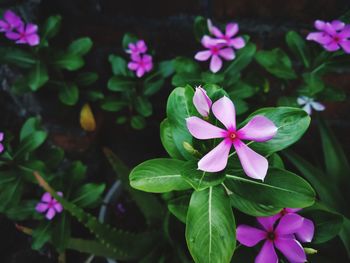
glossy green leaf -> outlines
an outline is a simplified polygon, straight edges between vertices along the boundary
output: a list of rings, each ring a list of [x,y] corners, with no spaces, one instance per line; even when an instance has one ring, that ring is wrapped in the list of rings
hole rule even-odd
[[[118,99],[112,98],[106,98],[106,99],[102,101],[100,105],[103,110],[108,111],[115,112],[119,111],[128,105],[127,104],[127,103],[123,101],[119,101]]]
[[[176,57],[173,61],[173,66],[176,73],[196,73],[200,72],[200,68],[198,64],[199,63],[197,63],[191,59],[186,57]]]
[[[124,58],[112,54],[110,55],[109,55],[108,59],[111,65],[113,74],[116,75],[118,75],[127,76],[128,74],[127,64]]]
[[[209,33],[207,19],[201,16],[196,16],[194,22],[194,34],[197,41],[200,41],[204,35],[209,35]]]
[[[62,103],[69,106],[73,106],[74,105],[78,102],[79,98],[79,90],[76,84],[68,84],[64,83],[60,88],[59,93],[59,98]]]
[[[158,159],[149,160],[140,164],[133,169],[130,174],[130,184],[133,188],[144,191],[149,192],[158,193],[162,193],[171,191],[176,190],[185,190],[190,188],[190,186],[181,176],[181,168],[184,163],[183,161],[171,159],[162,158]]]
[[[178,159],[180,160],[184,158],[183,157],[179,151],[174,141],[172,130],[172,129],[169,123],[168,119],[165,119],[161,122],[160,127],[160,136],[163,146],[171,158]]]
[[[69,240],[71,232],[71,227],[70,216],[68,213],[64,212],[60,215],[60,218],[58,222],[57,220],[53,228],[52,235],[52,241],[54,245],[59,252],[63,252],[65,250]]]
[[[181,222],[186,223],[187,212],[188,210],[190,200],[190,196],[188,195],[183,195],[168,201],[168,205],[167,205],[170,212],[177,218],[181,221]]]
[[[49,79],[48,73],[45,65],[39,61],[38,61],[31,71],[27,77],[28,85],[32,91],[36,91],[44,85],[46,84]]]
[[[34,56],[30,53],[19,48],[14,48],[0,47],[0,60],[1,64],[11,64],[17,66],[21,68],[31,68],[36,64],[36,60]]]
[[[238,98],[243,99],[251,97],[255,94],[256,88],[246,82],[242,81],[238,81],[233,87],[228,90],[228,93],[231,98],[235,100]]]
[[[20,158],[27,153],[31,152],[35,150],[42,145],[45,141],[47,137],[47,132],[43,131],[36,131],[32,133],[24,138],[17,150],[14,156],[16,158]]]
[[[346,249],[348,256],[349,260],[350,258],[350,219],[348,218],[344,218],[343,225],[343,226],[340,233],[339,232],[339,236],[343,243]]]
[[[53,62],[55,66],[71,71],[74,71],[79,69],[84,66],[84,61],[81,56],[77,54],[64,52],[65,53],[60,54]]]
[[[286,42],[291,51],[302,61],[303,61],[305,67],[308,68],[310,67],[310,50],[309,50],[305,40],[296,32],[294,31],[289,31],[286,35]]]
[[[21,130],[20,131],[20,141],[21,143],[23,139],[34,132],[42,129],[40,123],[40,119],[36,117],[29,117],[22,126]]]
[[[131,127],[137,130],[139,130],[144,129],[146,125],[146,121],[144,117],[139,115],[137,116],[133,116],[130,121]]]
[[[88,53],[91,49],[93,45],[93,44],[92,40],[88,37],[83,37],[73,41],[69,46],[68,49],[68,53],[74,54],[75,55],[82,56]]]
[[[195,262],[200,263],[229,263],[233,254],[236,245],[235,232],[235,222],[230,203],[230,201],[225,192],[222,186],[214,186],[201,191],[196,191],[192,194],[186,220],[186,239],[189,250]]]
[[[42,28],[42,35],[41,35],[43,39],[46,38],[48,39],[53,37],[56,36],[59,31],[61,26],[62,18],[60,15],[53,15],[49,17],[48,17],[44,24]]]

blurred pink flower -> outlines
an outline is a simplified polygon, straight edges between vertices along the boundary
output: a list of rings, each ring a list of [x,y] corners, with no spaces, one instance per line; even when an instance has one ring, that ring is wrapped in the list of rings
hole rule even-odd
[[[39,44],[40,42],[40,38],[38,34],[37,33],[38,28],[37,25],[33,24],[29,24],[25,25],[21,24],[16,30],[18,32],[12,31],[14,32],[6,32],[6,36],[8,39],[15,40],[17,44],[27,44],[31,46],[34,46]]]
[[[41,202],[39,202],[36,206],[36,211],[40,213],[46,213],[46,218],[51,221],[56,214],[56,213],[60,213],[63,211],[63,207],[57,200],[52,197],[50,193],[47,192],[42,195]],[[62,192],[58,192],[56,193],[60,196],[63,196]]]
[[[204,117],[208,117],[209,115],[210,109],[212,105],[212,101],[211,100],[208,96],[205,90],[199,86],[200,87],[196,87],[196,90],[193,99],[193,103],[195,106],[198,112]]]
[[[4,139],[4,133],[2,132],[0,132],[0,154],[4,151],[4,147],[2,143],[2,142]]]
[[[153,67],[153,63],[152,58],[150,55],[144,54],[145,55],[138,54],[135,54],[131,55],[131,60],[128,64],[128,68],[131,70],[136,72],[136,76],[140,78],[147,72],[151,71]]]
[[[23,23],[20,17],[10,10],[8,10],[4,12],[3,18],[4,19],[0,20],[0,32],[9,32],[17,28],[22,25],[23,25]]]
[[[145,41],[143,40],[139,40],[135,43],[129,43],[128,46],[129,49],[125,52],[132,54],[142,54],[146,52],[147,51],[147,47]]]

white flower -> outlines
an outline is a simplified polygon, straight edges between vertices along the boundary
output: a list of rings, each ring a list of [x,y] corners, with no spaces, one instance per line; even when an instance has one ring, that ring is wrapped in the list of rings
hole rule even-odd
[[[301,106],[303,105],[302,109],[306,111],[310,116],[313,108],[316,111],[323,111],[325,110],[325,106],[322,104],[318,102],[314,101],[314,99],[306,96],[301,96],[297,98],[297,103]]]

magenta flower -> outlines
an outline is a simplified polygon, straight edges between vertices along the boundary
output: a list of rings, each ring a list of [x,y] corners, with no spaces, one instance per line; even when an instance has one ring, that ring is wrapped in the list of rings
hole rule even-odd
[[[302,217],[295,214],[290,214],[283,216],[277,224],[277,219],[276,216],[268,217],[259,217],[257,219],[261,226],[261,228],[257,228],[246,225],[239,225],[236,230],[237,240],[242,244],[249,247],[253,247],[264,239],[265,241],[259,253],[255,259],[255,263],[278,263],[278,258],[275,249],[276,247],[291,263],[299,263],[306,262],[306,256],[302,246],[295,238],[293,234],[302,226],[304,220]]]
[[[245,46],[245,42],[243,38],[241,37],[234,37],[238,32],[239,31],[239,27],[237,23],[231,23],[227,24],[225,30],[225,34],[220,31],[217,27],[213,26],[210,20],[208,22],[208,28],[210,33],[220,40],[224,40],[224,42],[228,47],[232,47],[236,49],[240,49],[244,47]]]
[[[225,129],[220,128],[213,125],[206,121],[194,116],[186,119],[187,127],[192,135],[198,139],[208,139],[221,138],[224,140],[201,159],[198,163],[198,169],[203,171],[212,172],[217,172],[222,170],[226,167],[230,151],[233,145],[236,151],[245,173],[250,177],[263,180],[266,175],[268,167],[267,159],[249,148],[242,140],[250,140],[258,142],[263,142],[271,139],[277,134],[277,128],[274,123],[264,116],[258,115],[254,117],[242,128],[237,131],[236,124],[235,107],[231,100],[227,97],[223,97],[212,104],[212,110],[214,115],[225,127]]]
[[[0,20],[0,32],[9,32],[15,29],[16,29],[22,25],[23,25],[23,23],[20,17],[10,10],[6,10],[8,11],[5,11],[3,16],[3,20]]]
[[[144,54],[145,55],[137,54],[132,54],[131,57],[132,61],[128,63],[128,68],[131,70],[136,72],[137,77],[141,78],[145,73],[151,71],[153,67],[153,63],[152,58],[150,55]]]
[[[132,54],[142,54],[146,52],[147,51],[147,47],[145,41],[143,40],[139,40],[135,43],[129,43],[128,45],[129,49],[125,52]]]
[[[318,32],[312,32],[307,35],[307,40],[315,41],[320,44],[328,51],[333,52],[339,50],[341,47],[346,53],[350,53],[350,25],[346,25],[342,22],[338,20],[335,20],[331,22],[326,22],[319,20],[315,20],[315,28],[319,30]]]
[[[57,200],[52,197],[50,193],[47,192],[42,195],[41,202],[39,202],[36,206],[36,211],[40,213],[46,213],[46,218],[49,220],[53,219],[53,217],[57,214],[55,213],[60,213],[63,211],[63,207],[62,206]],[[58,192],[56,193],[60,196],[63,196],[62,192]]]
[[[4,133],[2,132],[0,132],[0,154],[4,151],[4,147],[2,143],[2,142],[4,139]]]
[[[208,117],[209,115],[210,109],[212,105],[212,101],[211,100],[208,96],[205,90],[199,86],[200,87],[196,87],[196,90],[193,99],[193,103],[195,106],[198,112],[204,117]]]
[[[232,60],[235,58],[235,54],[232,48],[226,47],[225,46],[225,41],[223,40],[214,39],[208,36],[204,36],[201,41],[202,45],[206,48],[209,50],[207,50],[198,52],[195,56],[195,59],[199,61],[206,61],[210,58],[211,58],[210,63],[210,70],[214,73],[218,72],[221,69],[222,65],[222,58],[226,60]]]
[[[6,32],[6,36],[8,39],[15,40],[17,44],[27,44],[31,46],[34,46],[39,44],[40,42],[40,38],[38,34],[37,33],[38,28],[37,25],[33,24],[29,24],[25,25],[21,24],[16,30],[18,32]]]

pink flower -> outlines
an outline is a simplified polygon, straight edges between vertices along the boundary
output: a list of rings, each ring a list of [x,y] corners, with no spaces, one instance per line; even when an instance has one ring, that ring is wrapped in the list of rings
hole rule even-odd
[[[235,54],[232,48],[226,47],[225,46],[226,41],[222,40],[214,39],[208,36],[204,36],[201,41],[202,45],[206,48],[209,50],[207,50],[198,52],[195,56],[195,59],[199,61],[206,61],[210,58],[211,58],[210,65],[210,70],[214,73],[218,72],[221,68],[222,66],[222,62],[221,58],[225,59],[226,60],[232,60],[235,58]]]
[[[132,54],[142,54],[146,52],[147,51],[147,47],[145,41],[143,40],[139,40],[135,43],[129,43],[128,45],[129,49],[125,52]]]
[[[6,32],[6,36],[8,39],[15,40],[17,44],[29,44],[30,46],[34,46],[39,44],[40,43],[40,39],[38,34],[37,33],[38,28],[37,25],[33,24],[29,24],[25,25],[21,24],[16,30],[18,32]]]
[[[300,229],[303,224],[304,218],[296,214],[288,214],[284,216],[276,223],[278,219],[274,216],[270,217],[258,217],[257,219],[261,226],[260,228],[257,228],[246,225],[239,225],[236,230],[237,240],[242,244],[249,247],[253,247],[264,239],[265,241],[259,253],[255,259],[255,263],[278,263],[278,258],[275,249],[276,247],[290,262],[297,263],[306,262],[306,256],[302,246],[295,238],[293,234]]]
[[[223,97],[212,104],[212,110],[214,115],[225,127],[225,129],[217,127],[197,117],[190,117],[186,119],[187,127],[192,135],[198,139],[206,139],[223,138],[223,141],[201,159],[198,163],[198,169],[203,171],[212,172],[217,172],[222,170],[226,167],[230,151],[233,145],[235,149],[246,174],[250,177],[263,180],[266,175],[268,167],[267,159],[249,148],[242,140],[250,140],[258,142],[263,142],[271,139],[277,134],[277,128],[274,123],[264,116],[258,115],[254,117],[242,128],[237,131],[236,124],[235,107],[231,100],[227,97]]]
[[[141,78],[145,73],[151,71],[153,67],[152,57],[150,55],[144,54],[145,55],[137,54],[132,54],[131,57],[132,61],[128,63],[128,68],[131,70],[136,72],[137,77]]]
[[[323,111],[325,110],[325,106],[322,104],[318,102],[317,102],[312,98],[305,96],[301,96],[297,98],[297,102],[300,106],[304,106],[301,108],[309,114],[307,115],[311,115],[313,109],[316,111]]]
[[[319,30],[318,32],[312,32],[307,35],[307,40],[315,41],[320,44],[328,51],[333,52],[339,50],[341,47],[346,53],[350,53],[350,25],[346,25],[342,22],[338,20],[335,20],[331,22],[326,22],[319,20],[315,20],[315,28]]]
[[[200,87],[196,87],[196,90],[193,99],[193,103],[195,106],[198,112],[204,117],[208,117],[209,115],[210,109],[212,105],[212,101],[211,100],[208,96],[205,90],[199,86]]]
[[[21,26],[23,23],[20,17],[10,10],[6,10],[8,11],[5,11],[3,16],[3,20],[0,20],[0,32],[9,32]]]
[[[241,37],[237,37],[233,38],[238,32],[239,31],[239,27],[237,23],[231,23],[227,24],[225,30],[225,34],[220,31],[217,27],[213,26],[210,20],[208,20],[208,28],[210,33],[220,40],[224,40],[224,42],[228,47],[232,47],[236,49],[240,49],[244,47],[245,46],[245,42],[243,38]]]
[[[4,133],[2,132],[0,132],[0,154],[4,151],[4,147],[2,143],[2,142],[4,138]]]
[[[53,217],[57,214],[55,213],[60,213],[63,211],[63,207],[62,206],[57,200],[52,197],[50,193],[47,192],[42,195],[41,202],[39,202],[36,206],[36,211],[40,213],[46,213],[46,218],[49,220],[53,219]],[[60,196],[63,196],[62,192],[58,192],[56,193]]]

